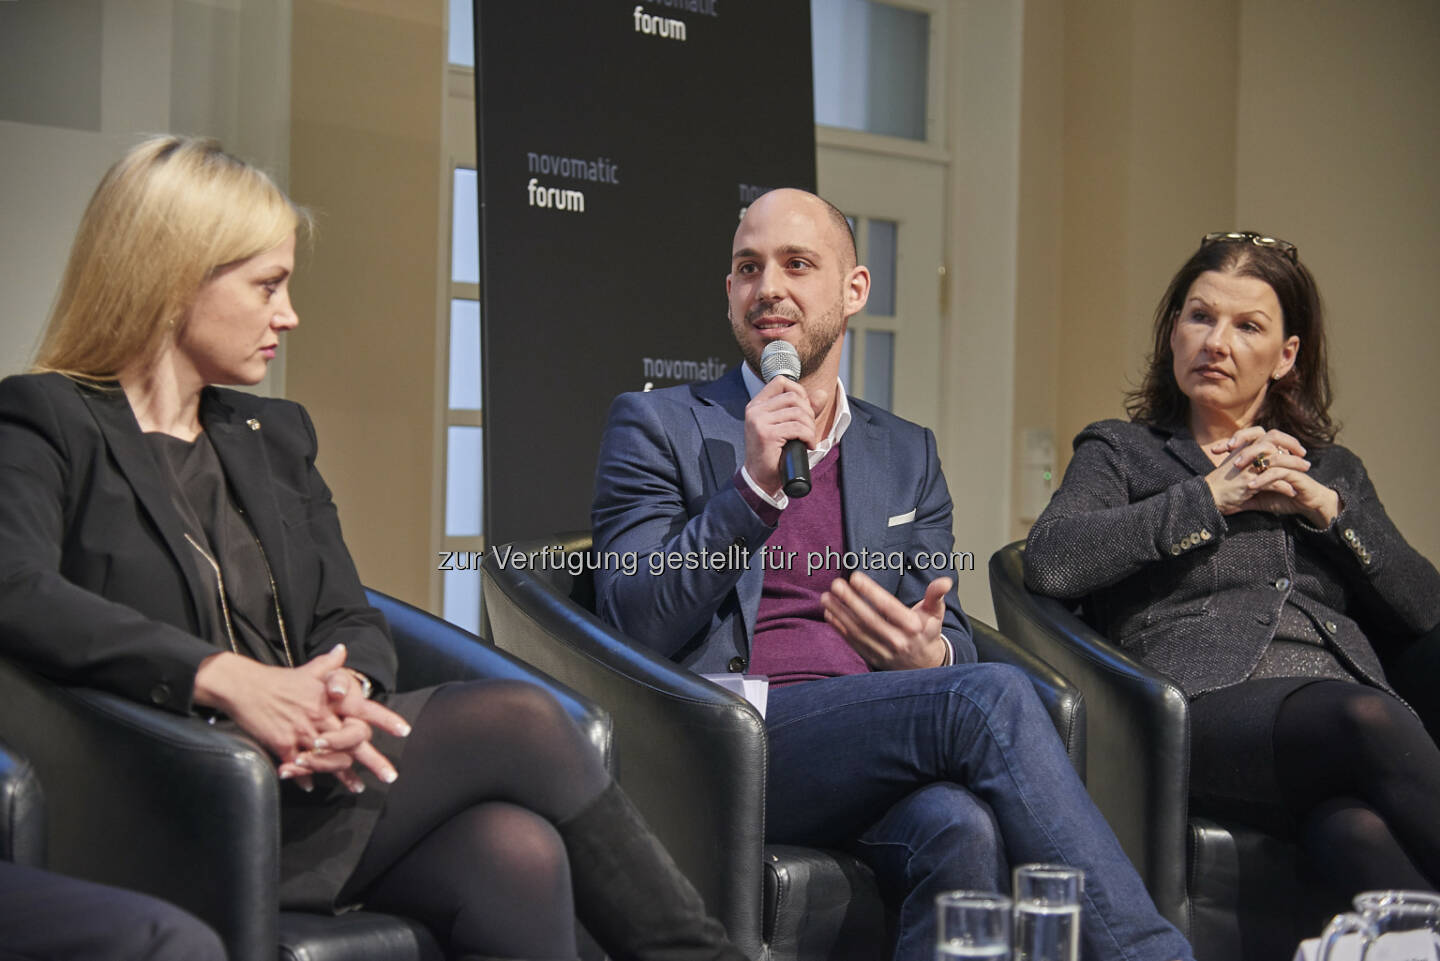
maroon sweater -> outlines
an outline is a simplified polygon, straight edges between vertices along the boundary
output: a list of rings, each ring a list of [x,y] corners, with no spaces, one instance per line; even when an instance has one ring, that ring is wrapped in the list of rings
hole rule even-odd
[[[767,542],[761,558],[766,562],[749,666],[750,673],[767,675],[773,686],[870,671],[869,666],[824,619],[820,598],[834,578],[846,575],[837,562],[845,551],[838,445],[811,469],[812,489],[805,498],[792,498],[782,512],[758,498],[737,473],[736,482],[748,502],[765,520],[779,515],[778,527]]]

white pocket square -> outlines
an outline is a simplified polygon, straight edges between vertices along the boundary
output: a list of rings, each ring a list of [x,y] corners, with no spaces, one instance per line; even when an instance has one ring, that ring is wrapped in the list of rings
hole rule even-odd
[[[894,527],[913,522],[917,512],[913,509],[906,513],[890,517],[887,522],[887,527]]]

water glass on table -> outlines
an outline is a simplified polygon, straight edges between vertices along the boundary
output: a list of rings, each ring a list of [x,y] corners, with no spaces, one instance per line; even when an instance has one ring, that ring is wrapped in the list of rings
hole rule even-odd
[[[1027,864],[1015,868],[1013,879],[1014,923],[1014,961],[1079,961],[1080,897],[1083,890],[1083,870],[1059,864]]]
[[[1354,912],[1335,916],[1322,934],[1315,957],[1322,961],[1357,959],[1361,961],[1440,961],[1440,896],[1429,892],[1393,890],[1363,892],[1353,897]],[[1303,944],[1296,958],[1309,956]]]
[[[999,894],[969,891],[952,891],[937,896],[937,934],[936,961],[962,961],[966,959],[990,959],[994,961],[1009,961],[1011,947],[1012,899]]]

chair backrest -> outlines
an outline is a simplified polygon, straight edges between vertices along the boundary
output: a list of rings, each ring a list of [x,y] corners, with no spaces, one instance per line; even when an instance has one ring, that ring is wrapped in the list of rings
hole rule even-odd
[[[590,531],[570,531],[536,541],[521,542],[492,550],[488,556],[499,562],[508,547],[516,553],[539,557],[548,562],[529,565],[528,572],[538,582],[548,586],[549,591],[556,596],[567,598],[580,608],[592,614],[597,610],[593,573],[591,566],[568,562],[571,557],[583,557],[589,554],[593,542]],[[536,550],[551,549],[549,553],[537,555]]]
[[[1186,887],[1189,738],[1188,703],[1178,686],[1127,655],[1084,623],[1075,611],[1055,599],[1034,594],[1024,584],[1023,541],[997,550],[990,562],[990,580],[998,627],[1013,641],[1049,663],[1082,691],[1087,705],[1087,788],[1145,881],[1161,913],[1184,929],[1189,925]]]

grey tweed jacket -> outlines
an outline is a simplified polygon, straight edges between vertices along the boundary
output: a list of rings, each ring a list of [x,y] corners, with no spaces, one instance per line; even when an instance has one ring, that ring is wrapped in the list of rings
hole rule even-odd
[[[1384,510],[1359,458],[1339,445],[1309,451],[1310,475],[1339,492],[1343,510],[1329,529],[1319,530],[1297,517],[1250,510],[1222,518],[1203,479],[1214,467],[1189,432],[1109,419],[1089,426],[1075,438],[1075,453],[1059,489],[1028,535],[1025,581],[1034,591],[1066,599],[1084,599],[1095,627],[1150,666],[1173,678],[1190,697],[1240,682],[1251,674],[1279,627],[1325,641],[1345,665],[1370,684],[1387,687],[1376,650],[1404,644],[1440,623],[1440,572],[1405,541]]]

